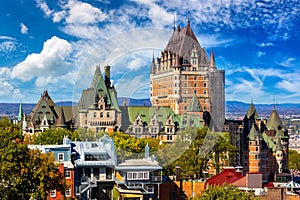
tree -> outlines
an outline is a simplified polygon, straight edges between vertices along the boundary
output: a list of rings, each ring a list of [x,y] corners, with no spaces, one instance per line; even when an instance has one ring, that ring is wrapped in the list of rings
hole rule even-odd
[[[222,186],[216,186],[212,187],[210,186],[204,190],[202,194],[195,197],[189,200],[228,200],[249,200],[256,199],[250,195],[252,194],[247,193],[249,192],[245,192],[240,190],[236,187],[231,185],[224,185]]]
[[[47,129],[44,131],[40,133],[35,134],[29,138],[29,143],[38,144],[62,144],[63,142],[63,138],[67,136],[70,140],[80,140],[80,137],[77,131],[72,132],[68,130],[59,128],[55,129]]]
[[[288,157],[289,155],[289,168],[295,170],[300,170],[300,155],[297,151],[293,150],[289,150],[288,155],[289,153]]]
[[[24,139],[21,130],[5,118],[0,120],[0,135],[1,139],[0,144],[0,189],[1,199],[41,199],[45,199],[50,189],[56,189],[63,192],[66,187],[63,174],[58,171],[58,165],[55,164],[53,155],[49,154],[43,154],[37,150],[29,150],[27,146],[24,142]]]

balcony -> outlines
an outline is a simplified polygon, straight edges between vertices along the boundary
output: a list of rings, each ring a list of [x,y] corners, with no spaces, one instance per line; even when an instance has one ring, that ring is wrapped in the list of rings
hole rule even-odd
[[[152,176],[151,179],[152,182],[162,182],[162,177],[160,176]]]
[[[143,183],[126,183],[125,186],[129,189],[141,189],[145,192],[143,193],[148,193],[153,194],[154,192],[154,187],[150,185],[151,186],[146,185]]]

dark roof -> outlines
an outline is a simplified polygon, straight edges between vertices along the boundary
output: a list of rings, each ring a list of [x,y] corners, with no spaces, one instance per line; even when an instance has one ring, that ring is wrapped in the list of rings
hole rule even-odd
[[[190,51],[194,48],[196,48],[197,52],[198,52],[202,55],[200,55],[201,59],[200,63],[204,64],[208,63],[205,51],[204,50],[200,45],[193,31],[190,26],[190,24],[188,24],[188,25],[181,29],[179,28],[174,30],[174,31],[165,49],[166,50],[176,54],[188,60],[190,55]]]
[[[283,128],[283,126],[282,121],[281,121],[277,112],[274,108],[267,122],[267,126],[268,130],[281,130],[279,129]]]
[[[56,127],[66,127],[67,125],[66,124],[64,112],[62,107],[60,107],[60,111],[58,117],[57,121],[56,119],[56,125],[55,123]]]
[[[259,116],[255,108],[253,103],[251,103],[248,110],[246,115],[248,119],[254,118],[252,119],[258,119],[259,117]]]

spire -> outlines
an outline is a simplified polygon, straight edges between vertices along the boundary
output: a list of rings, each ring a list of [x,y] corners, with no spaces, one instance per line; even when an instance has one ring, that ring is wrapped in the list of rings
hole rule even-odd
[[[210,57],[210,68],[211,70],[215,70],[216,68],[215,59],[214,55],[214,51],[212,50]]]
[[[22,101],[20,101],[19,110],[18,117],[18,121],[21,121],[23,116],[23,110],[22,105]]]
[[[154,74],[155,72],[155,65],[154,52],[153,53],[152,63],[151,72],[149,73]]]
[[[90,88],[95,88],[100,77],[99,77],[100,75],[102,79],[102,73],[101,72],[100,65],[97,65],[95,70],[93,79],[91,83]]]
[[[254,105],[252,100],[246,115],[248,119],[252,118],[257,119],[259,118],[259,116],[254,106]]]
[[[188,26],[190,26],[190,15],[188,15]]]
[[[174,15],[174,25],[173,29],[175,32],[176,28],[176,15]]]

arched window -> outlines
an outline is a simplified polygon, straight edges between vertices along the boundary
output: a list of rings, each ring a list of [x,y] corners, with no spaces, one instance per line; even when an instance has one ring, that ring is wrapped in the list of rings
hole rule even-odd
[[[110,112],[107,112],[107,117],[110,117]]]
[[[103,116],[103,112],[100,112],[100,118],[104,117]]]

